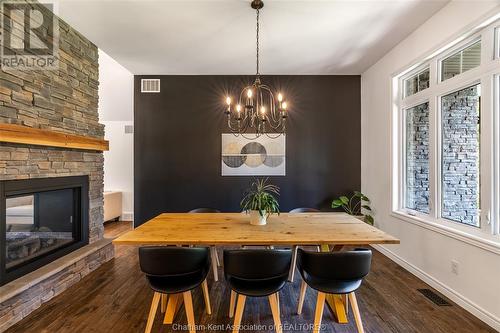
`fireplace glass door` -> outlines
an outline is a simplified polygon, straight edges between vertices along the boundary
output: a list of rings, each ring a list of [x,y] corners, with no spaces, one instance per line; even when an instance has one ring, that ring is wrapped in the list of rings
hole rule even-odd
[[[74,189],[69,189],[58,190],[41,192],[29,195],[7,197],[6,202],[6,267],[7,271],[17,266],[33,260],[38,257],[74,242],[76,238],[73,222],[75,215]]]

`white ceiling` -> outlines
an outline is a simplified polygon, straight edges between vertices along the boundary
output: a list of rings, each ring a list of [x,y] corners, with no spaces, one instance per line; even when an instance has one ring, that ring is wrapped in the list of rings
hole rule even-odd
[[[250,8],[249,1],[236,0],[158,1],[123,1],[62,0],[59,4],[59,15],[122,65],[135,74],[253,74],[255,70],[255,11]],[[449,0],[424,0],[306,1],[265,0],[265,5],[261,12],[261,74],[361,74],[410,33],[446,4]]]

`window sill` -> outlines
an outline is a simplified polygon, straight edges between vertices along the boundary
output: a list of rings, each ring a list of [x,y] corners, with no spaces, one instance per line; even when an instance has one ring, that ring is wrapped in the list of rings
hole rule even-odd
[[[444,235],[464,242],[466,243],[497,254],[500,254],[500,239],[498,235],[482,235],[480,236],[450,227],[422,217],[410,215],[404,212],[398,211],[393,211],[390,215],[396,218]]]

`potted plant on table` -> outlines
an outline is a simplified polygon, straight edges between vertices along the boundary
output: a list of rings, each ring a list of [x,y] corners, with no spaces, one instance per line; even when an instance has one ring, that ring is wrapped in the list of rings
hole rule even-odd
[[[271,214],[275,213],[279,214],[279,204],[276,197],[279,196],[279,188],[275,185],[270,184],[268,178],[264,179],[258,179],[252,182],[250,187],[240,203],[242,210],[250,213],[250,223],[253,225],[264,225],[267,223],[267,219]]]
[[[344,195],[337,198],[332,201],[331,208],[337,208],[342,207],[346,213],[351,215],[360,217],[363,221],[371,225],[375,224],[374,223],[374,218],[370,215],[371,209],[370,204],[370,200],[367,196],[362,193],[358,191],[354,191],[352,195],[348,197]],[[363,213],[363,210],[369,213]]]

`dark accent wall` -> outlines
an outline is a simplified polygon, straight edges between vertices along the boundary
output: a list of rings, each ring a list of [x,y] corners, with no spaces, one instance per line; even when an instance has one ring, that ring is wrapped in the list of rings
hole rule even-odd
[[[135,220],[137,226],[162,212],[184,212],[197,207],[212,207],[224,211],[240,211],[239,203],[244,192],[253,177],[221,177],[221,133],[229,133],[223,111],[225,96],[229,93],[233,96],[239,94],[239,89],[252,81],[252,77],[246,76],[135,76]],[[289,100],[290,110],[287,126],[286,149],[286,176],[270,177],[271,181],[281,188],[280,204],[282,212],[297,207],[315,207],[328,210],[332,197],[360,188],[361,160],[360,89],[360,76],[264,76],[263,81],[283,92]],[[140,82],[141,78],[161,78],[161,93],[140,93]]]

